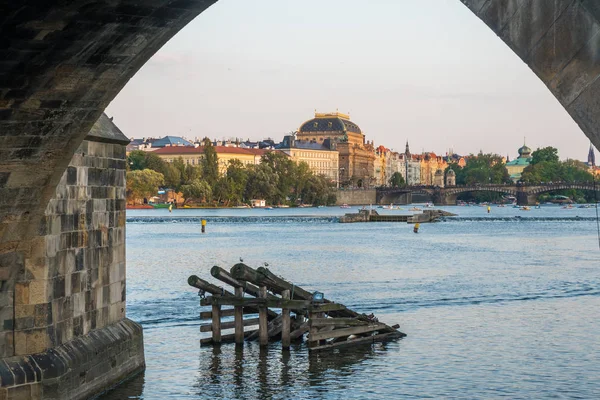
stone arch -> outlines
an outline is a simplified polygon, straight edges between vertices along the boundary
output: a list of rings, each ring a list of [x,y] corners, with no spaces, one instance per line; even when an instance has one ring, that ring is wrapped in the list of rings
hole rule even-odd
[[[28,310],[21,330],[26,331],[38,311],[62,293],[59,275],[50,279],[36,279],[38,265],[35,260],[46,262],[46,209],[75,153],[105,108],[127,82],[152,55],[189,22],[218,0],[160,0],[149,2],[126,0],[22,1],[0,0],[0,233],[0,356],[5,357],[31,354],[57,345],[51,339],[51,329],[26,338],[15,324],[14,305],[17,301]],[[460,0],[498,35],[540,78],[595,145],[600,148],[600,69],[600,8],[594,0]],[[35,292],[15,292],[16,281],[28,284],[37,281]],[[45,316],[52,327],[57,314],[45,312]],[[69,366],[69,361],[64,359],[57,364]],[[93,301],[86,298],[84,307]]]

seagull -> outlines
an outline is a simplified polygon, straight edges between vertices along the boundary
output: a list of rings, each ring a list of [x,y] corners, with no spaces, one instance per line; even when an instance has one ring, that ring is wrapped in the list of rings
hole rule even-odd
[[[243,262],[243,260],[241,256],[239,259],[240,262]]]
[[[264,266],[266,267],[270,265],[266,262],[264,262]]]

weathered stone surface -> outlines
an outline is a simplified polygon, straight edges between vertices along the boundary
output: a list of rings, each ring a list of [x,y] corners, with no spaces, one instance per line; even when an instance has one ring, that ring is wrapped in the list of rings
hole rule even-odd
[[[119,322],[76,338],[46,351],[31,355],[6,358],[0,363],[0,400],[5,392],[6,398],[23,399],[85,399],[102,392],[119,382],[142,371],[145,366],[143,354],[143,335],[141,326],[130,320],[124,319]]]
[[[493,30],[536,74],[546,85],[596,147],[600,147],[600,86],[597,82],[600,75],[600,4],[594,0],[460,0]]]

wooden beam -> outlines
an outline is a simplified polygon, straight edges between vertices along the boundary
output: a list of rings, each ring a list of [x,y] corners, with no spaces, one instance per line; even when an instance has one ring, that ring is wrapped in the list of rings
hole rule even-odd
[[[267,290],[266,286],[260,286],[259,291],[260,299],[266,303],[259,306],[259,340],[260,346],[268,346],[268,334],[267,327],[268,323],[267,316],[267,309],[266,304]]]
[[[226,290],[210,283],[194,275],[193,275],[188,278],[188,284],[191,286],[199,289],[216,296],[233,296],[233,293]]]
[[[243,306],[236,306],[234,309],[234,317],[235,337],[235,341],[237,345],[242,345],[244,340],[244,328],[245,322],[243,319],[244,310],[243,312]],[[241,287],[236,287],[235,290],[236,297],[243,298],[244,294],[244,289]]]
[[[291,324],[290,317],[290,308],[282,308],[282,329],[281,333],[282,337],[282,346],[284,349],[288,349],[291,343],[290,336],[290,328]],[[290,291],[285,289],[282,293],[282,297],[285,301],[290,299]]]
[[[353,318],[316,318],[310,321],[315,326],[319,327],[324,326],[361,326],[368,325],[370,322],[363,321]]]
[[[221,341],[221,321],[220,310],[221,306],[219,305],[212,305],[212,339],[214,343],[220,343]]]
[[[258,325],[259,321],[259,318],[254,318],[250,319],[242,320],[242,327],[241,331],[243,332],[243,326],[249,326]],[[221,322],[220,326],[221,330],[230,329],[236,328],[236,321],[230,321],[228,322]],[[213,325],[211,324],[200,325],[200,332],[211,332]],[[242,337],[243,339],[243,334]]]
[[[309,321],[304,321],[298,328],[294,330],[290,333],[290,338],[291,340],[295,340],[301,338],[305,333],[309,332],[310,325]]]
[[[346,310],[346,308],[343,304],[335,303],[312,303],[308,306],[308,310],[316,312],[329,313],[333,311],[339,311]]]
[[[260,307],[262,306],[272,308],[287,308],[301,310],[306,309],[310,306],[311,302],[302,300],[286,300],[279,298],[248,298],[224,297],[210,296],[201,300],[201,306],[218,305],[240,306],[249,307]],[[340,306],[336,304],[335,306]]]
[[[210,271],[212,276],[217,279],[236,288],[242,288],[244,292],[251,295],[255,297],[259,297],[259,288],[256,286],[246,281],[236,279],[228,272],[222,268],[215,266]],[[269,293],[268,293],[267,297],[271,298],[275,298],[277,297]]]
[[[406,336],[404,333],[396,331],[397,332],[389,332],[350,340],[328,344],[323,345],[310,348],[309,347],[309,351],[318,351],[336,348],[338,347],[358,345],[365,344],[372,344],[376,342],[382,342],[388,340],[405,337]]]
[[[315,341],[322,340],[344,336],[356,335],[388,328],[388,326],[384,324],[379,323],[375,323],[364,326],[360,326],[348,328],[334,329],[336,330],[325,332],[315,332],[311,331],[309,338],[310,341]]]

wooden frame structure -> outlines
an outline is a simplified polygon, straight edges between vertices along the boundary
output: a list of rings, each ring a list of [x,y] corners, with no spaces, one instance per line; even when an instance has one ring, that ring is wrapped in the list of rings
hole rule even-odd
[[[238,345],[243,345],[244,341],[259,341],[261,346],[266,346],[270,340],[281,339],[283,349],[288,349],[293,341],[303,341],[304,334],[308,332],[308,347],[311,352],[344,346],[384,341],[404,337],[404,333],[398,331],[399,325],[387,326],[372,315],[360,314],[340,304],[324,299],[313,299],[313,294],[277,276],[265,267],[254,269],[240,262],[231,268],[230,272],[216,266],[211,269],[211,276],[234,288],[233,293],[193,275],[188,278],[188,284],[200,290],[201,306],[211,306],[211,311],[200,312],[201,319],[212,321],[201,326],[201,332],[212,332],[212,337],[201,339],[201,345],[217,345],[228,342],[234,342]],[[234,329],[234,333],[222,335],[221,330]],[[258,326],[257,328],[245,330],[245,327]],[[281,313],[277,313],[271,309],[280,309]],[[221,321],[233,317],[233,321]],[[233,306],[223,310],[222,306]],[[245,319],[244,316],[253,316]]]

